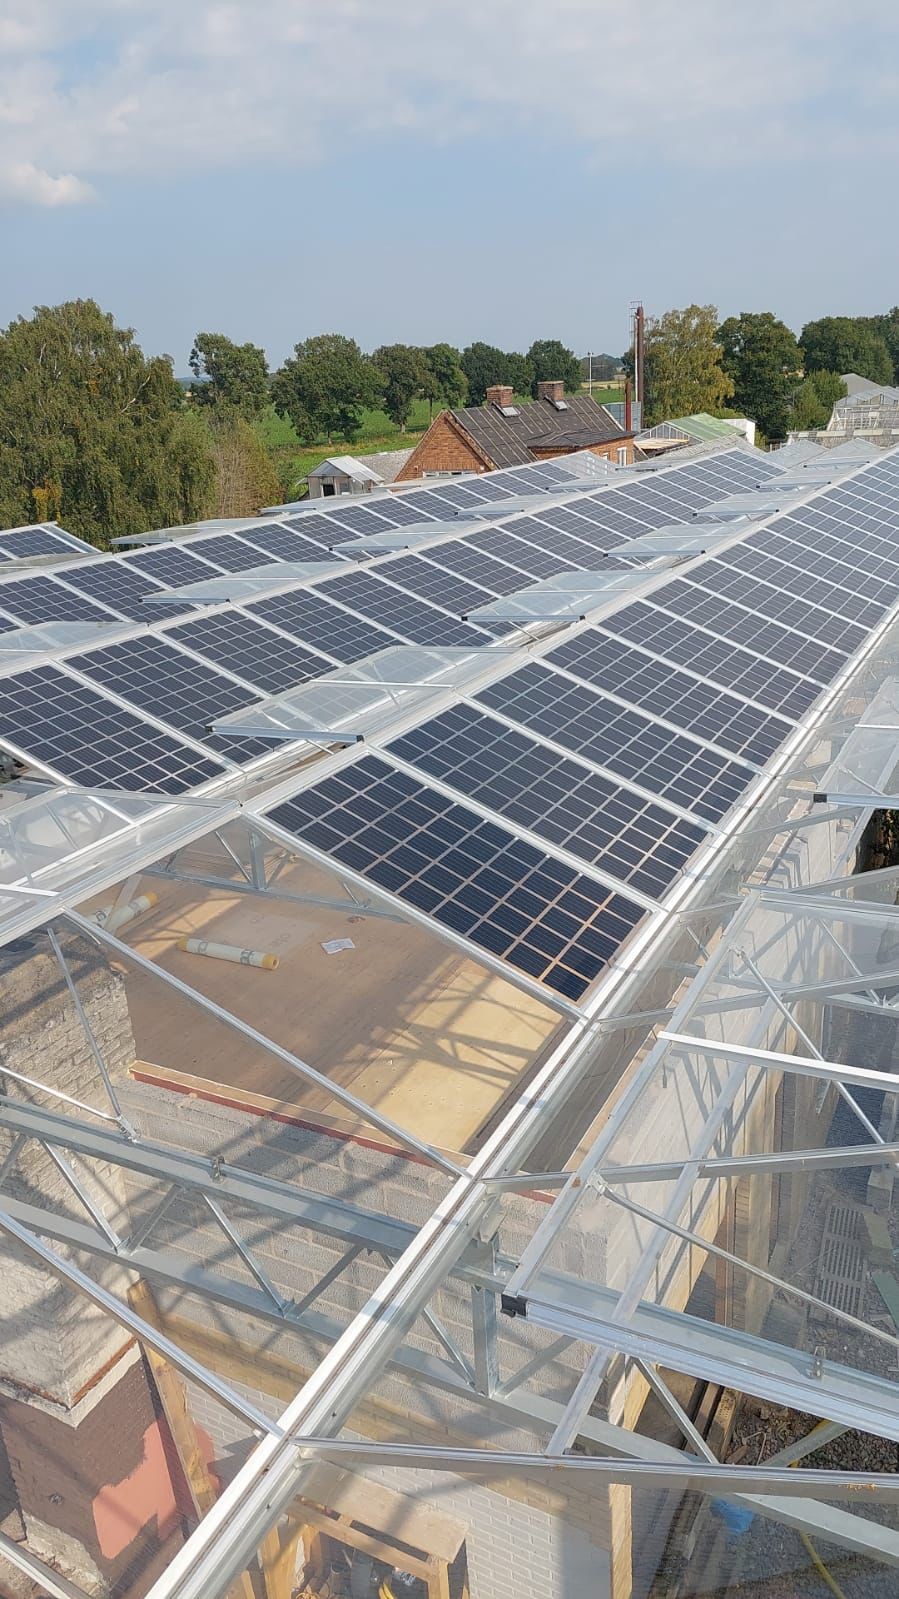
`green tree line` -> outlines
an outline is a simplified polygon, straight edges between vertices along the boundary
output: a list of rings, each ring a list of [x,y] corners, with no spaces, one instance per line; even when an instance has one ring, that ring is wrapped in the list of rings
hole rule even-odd
[[[693,305],[681,310],[671,310],[648,325],[645,338],[644,423],[649,426],[668,418],[704,411],[716,415],[746,415],[756,422],[764,440],[781,441],[789,430],[806,430],[827,425],[834,402],[846,392],[841,376],[851,372],[888,387],[899,383],[899,307],[880,317],[827,317],[806,323],[798,337],[772,312],[744,312],[720,322],[715,305]],[[634,371],[631,351],[623,358],[627,371]]]
[[[535,395],[541,379],[561,379],[570,393],[582,387],[585,363],[559,340],[537,339],[526,352],[507,351],[477,340],[461,351],[446,342],[424,347],[395,343],[365,354],[354,339],[333,332],[306,338],[273,373],[261,348],[212,331],[197,333],[190,355],[191,382],[178,383],[169,356],[146,357],[134,337],[90,299],[37,309],[0,332],[0,526],[55,519],[102,548],[114,537],[215,515],[244,515],[284,497],[265,421],[280,418],[297,443],[353,443],[371,409],[382,409],[396,429],[404,431],[414,408],[481,404],[490,385],[507,384],[517,396]],[[839,375],[850,370],[885,384],[899,377],[899,307],[878,318],[828,317],[806,324],[798,338],[772,312],[744,313],[720,322],[714,305],[670,310],[647,327],[645,422],[697,412],[750,415],[768,440],[782,438],[788,429],[823,426],[843,388]],[[611,356],[593,358],[610,367]]]

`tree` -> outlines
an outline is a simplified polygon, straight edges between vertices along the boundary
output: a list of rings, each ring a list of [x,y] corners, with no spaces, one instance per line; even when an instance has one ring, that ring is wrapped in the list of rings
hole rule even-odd
[[[425,364],[419,349],[403,344],[380,346],[373,354],[371,359],[381,376],[384,409],[392,422],[404,433],[414,399],[421,393],[426,377]]]
[[[33,317],[16,319],[0,335],[0,517],[4,526],[57,516],[68,529],[102,547],[113,537],[194,520],[208,512],[213,487],[214,471],[208,433],[200,418],[185,410],[169,356],[146,358],[129,329],[122,329],[92,300],[81,300],[35,310]]]
[[[876,332],[867,318],[826,317],[809,323],[803,328],[799,341],[803,354],[806,372],[825,370],[839,374],[856,373],[876,383],[891,385],[893,381],[893,362],[883,335]]]
[[[269,402],[268,365],[264,350],[250,343],[238,345],[224,335],[215,333],[197,333],[190,353],[189,364],[196,380],[191,389],[191,396],[198,403],[220,407],[230,406],[249,419],[258,415]]]
[[[269,453],[251,424],[237,412],[233,412],[226,418],[211,427],[210,434],[216,473],[214,515],[222,517],[237,517],[255,514],[264,506],[279,502],[283,497],[279,477]]]
[[[718,330],[717,339],[722,351],[722,363],[733,384],[733,405],[737,412],[755,420],[767,440],[779,440],[785,438],[789,425],[790,404],[802,362],[798,344],[791,330],[770,312],[744,313],[724,320]]]
[[[476,340],[464,350],[460,359],[460,366],[468,382],[469,404],[479,405],[484,403],[487,388],[494,385],[505,384],[508,380],[507,358],[503,350]]]
[[[505,376],[503,380],[507,385],[511,386],[515,395],[521,396],[531,393],[534,381],[534,369],[528,357],[516,352],[507,352],[505,358]]]
[[[644,345],[644,369],[645,387],[644,426],[670,418],[704,412],[714,413],[723,409],[733,393],[733,382],[721,365],[722,352],[716,341],[718,322],[717,309],[712,305],[700,306],[694,304],[682,310],[670,310],[647,328]]]
[[[552,380],[563,380],[566,392],[578,392],[582,381],[581,363],[574,353],[558,340],[546,339],[533,342],[526,356],[533,370],[531,391],[536,399],[539,381]]]
[[[449,408],[464,405],[468,397],[468,381],[461,366],[459,351],[445,342],[419,350],[422,368],[421,394],[429,402],[429,421],[433,413],[433,405],[435,401]]]
[[[846,385],[838,374],[822,370],[810,372],[796,391],[789,421],[790,428],[799,431],[803,431],[826,427],[830,419],[835,402],[846,395]]]
[[[873,333],[884,341],[891,359],[893,370],[892,384],[899,384],[899,306],[895,306],[887,313],[861,319],[869,326]]]
[[[361,410],[378,403],[380,396],[380,376],[375,366],[364,356],[355,340],[339,334],[321,334],[300,342],[273,379],[272,396],[277,411],[290,418],[301,440],[311,442],[324,437],[329,444],[336,438],[352,442],[361,428]]]

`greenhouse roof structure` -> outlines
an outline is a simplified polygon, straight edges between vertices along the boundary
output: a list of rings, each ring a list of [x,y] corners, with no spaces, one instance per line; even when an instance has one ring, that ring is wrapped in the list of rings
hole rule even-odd
[[[9,1023],[0,1036],[0,1232],[23,1274],[8,1290],[9,1348],[0,1379],[16,1391],[17,1458],[68,1458],[31,1438],[29,1416],[65,1417],[72,1450],[108,1407],[120,1425],[81,1536],[73,1507],[20,1494],[21,1536],[0,1532],[0,1557],[48,1594],[203,1599],[235,1590],[276,1599],[295,1543],[315,1535],[394,1563],[428,1593],[498,1592],[486,1503],[522,1504],[563,1532],[557,1558],[518,1571],[544,1599],[577,1593],[576,1561],[592,1550],[598,1592],[649,1594],[662,1569],[696,1595],[751,1574],[760,1594],[832,1557],[886,1595],[899,1559],[899,1479],[873,1451],[858,1468],[812,1466],[808,1457],[848,1433],[899,1442],[899,1279],[893,1279],[899,959],[899,871],[873,833],[899,804],[899,452],[849,452],[758,452],[725,440],[720,450],[594,479],[576,457],[189,533],[0,580],[0,981]],[[175,1446],[193,1414],[231,1468],[216,1485],[194,1450],[181,1512],[114,1536],[105,1506],[127,1502],[141,1457],[127,1458],[125,1384],[138,1381],[120,1336],[147,1367]],[[796,1427],[754,1462],[718,1455],[683,1396],[697,1382],[783,1409]],[[697,1505],[743,1529],[740,1555],[681,1536]],[[391,1543],[388,1498],[429,1512]]]

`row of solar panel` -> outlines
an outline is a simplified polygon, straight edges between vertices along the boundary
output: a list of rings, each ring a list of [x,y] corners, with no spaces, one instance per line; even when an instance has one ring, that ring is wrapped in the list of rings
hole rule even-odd
[[[544,725],[534,729],[549,741],[545,746],[537,738],[529,738],[527,752],[518,751],[522,778],[528,769],[532,798],[530,814],[537,821],[533,795],[541,796],[539,766],[545,772],[548,758],[556,768],[565,757],[560,755],[558,746],[582,751],[586,740],[588,757],[600,760],[605,767],[631,781],[641,772],[664,789],[671,803],[707,807],[705,815],[720,815],[752,777],[750,769],[719,760],[709,762],[709,752],[688,739],[676,739],[663,735],[656,722],[641,722],[619,716],[609,700],[598,696],[572,704],[569,694],[561,714],[547,724],[546,719],[558,699],[550,668],[538,668],[553,687],[534,711]],[[702,831],[653,801],[640,798],[635,812],[635,793],[620,788],[616,794],[613,787],[603,794],[606,804],[605,821],[598,814],[598,808],[575,830],[570,809],[555,817],[548,825],[564,830],[571,853],[582,855],[585,849],[603,850],[592,863],[605,874],[627,881],[629,873],[632,889],[657,895],[685,861],[685,846],[694,841],[694,835],[677,834],[678,827],[694,827],[696,840]],[[187,726],[188,718],[197,716],[198,705],[203,707],[204,721],[233,707],[235,693],[239,703],[246,703],[246,692],[217,673],[218,683],[198,680],[196,665],[188,655],[181,658],[187,665],[175,670],[168,656],[149,655],[138,646],[152,644],[157,650],[165,644],[164,639],[141,639],[84,655],[76,664],[97,673],[101,682],[175,725]],[[287,620],[301,631],[297,639],[309,644],[309,630],[315,626],[314,608],[319,606],[318,622],[330,629],[329,637],[342,628],[341,613],[323,592],[305,591],[259,602],[251,611],[281,604],[280,627]],[[353,573],[329,583],[336,596],[343,582],[353,580],[353,603],[382,616],[385,599],[392,591],[380,574]],[[592,979],[590,974],[571,965],[569,957],[578,952],[570,939],[563,957],[562,951],[547,956],[547,970],[556,974],[545,979],[569,994]],[[121,756],[124,707],[118,707],[109,727],[102,727],[100,740],[112,764]],[[357,645],[363,654],[393,640],[374,623]],[[159,746],[162,729],[150,730],[152,737],[144,739],[146,763],[164,758]],[[240,613],[220,612],[184,625],[183,631],[212,623],[221,627]],[[505,709],[520,715],[520,705],[529,703],[529,698],[513,680]],[[30,682],[24,685],[24,673],[18,679],[32,697],[32,705],[54,687],[50,684],[33,681],[37,675],[32,673]],[[649,804],[653,804],[651,828],[666,840],[663,848],[653,851],[648,847],[646,813]],[[222,752],[242,760],[251,759],[258,746],[245,743],[223,747]],[[501,934],[494,922],[485,916],[482,943],[495,947]],[[402,636],[408,636],[416,615],[406,608],[402,617],[394,612]],[[533,969],[536,958],[533,947],[516,934],[516,947],[520,946],[522,962],[526,957]],[[486,542],[480,552],[481,558],[496,561],[490,552],[490,542],[500,534],[490,530],[477,537]],[[193,767],[186,766],[182,758],[181,770],[213,776],[219,765],[199,767],[195,757]],[[65,725],[72,726],[68,714],[56,728],[57,743],[65,750]],[[786,730],[778,727],[773,723],[761,732],[770,741]],[[164,707],[159,699],[158,684],[171,680]],[[487,744],[495,744],[499,736],[489,724]],[[84,685],[80,685],[83,694],[78,714],[85,720]],[[581,764],[582,769],[595,784],[593,768]],[[665,715],[676,722],[676,711],[669,704]],[[587,789],[581,784],[580,803],[587,803]],[[447,900],[447,915],[460,916],[459,907],[451,911]],[[103,782],[103,776],[95,775],[81,780]],[[516,736],[514,730],[504,729],[502,737]],[[651,756],[656,765],[652,769],[643,756]],[[614,819],[619,825],[616,834],[610,831]],[[684,674],[689,685],[697,682],[688,674]],[[518,826],[530,825],[519,815]],[[594,880],[592,890],[594,898],[599,888]],[[432,633],[427,633],[427,642],[434,642]],[[492,808],[499,809],[498,801],[494,798]],[[639,748],[641,739],[647,740],[643,749]],[[802,681],[790,674],[797,686]],[[590,740],[600,741],[590,749]],[[291,617],[283,610],[290,605]],[[811,698],[819,691],[811,687]],[[604,903],[609,899],[603,887]],[[558,844],[558,835],[549,841]],[[397,563],[384,563],[392,569]],[[202,780],[196,774],[190,781]],[[632,835],[627,832],[628,817]],[[515,586],[522,586],[515,575]],[[496,719],[484,718],[491,725]],[[529,787],[522,781],[522,792]],[[470,906],[464,916],[471,916]],[[132,728],[127,737],[135,736]]]
[[[401,772],[366,757],[273,811],[279,825],[570,998],[579,998],[640,919],[635,900],[614,899],[587,874],[564,886],[582,901],[578,927],[560,924],[556,882],[543,882],[538,839],[652,899],[662,894],[700,841],[699,827],[667,809],[664,799],[711,819],[721,815],[752,779],[749,768],[664,734],[661,727],[580,684],[599,684],[678,725],[694,727],[715,744],[764,761],[786,737],[790,723],[733,698],[731,688],[791,717],[803,714],[899,593],[899,460],[876,468],[885,520],[894,535],[883,540],[877,590],[868,586],[863,481],[840,499],[840,533],[831,534],[826,573],[830,609],[795,603],[809,588],[808,571],[820,570],[819,550],[809,537],[819,505],[827,516],[827,495],[799,521],[784,517],[765,532],[696,569],[701,579],[668,581],[653,601],[631,605],[494,683],[477,696],[479,708],[460,704],[394,742],[385,753],[409,768]],[[530,838],[490,838],[500,855],[484,863],[471,843],[482,835],[483,817],[460,802],[473,799]],[[528,878],[496,867],[508,857],[527,866]],[[625,789],[601,779],[591,762],[624,778]],[[719,598],[713,585],[729,586],[736,573],[738,598]],[[451,806],[452,837],[435,831]],[[719,685],[698,684],[695,669]]]
[[[421,596],[414,604],[379,574],[348,572],[346,579],[334,579],[315,590],[298,590],[258,602],[246,613],[231,609],[171,628],[171,638],[191,651],[200,650],[240,680],[232,681],[185,654],[175,651],[163,636],[133,639],[86,653],[71,663],[91,680],[228,758],[241,762],[266,752],[260,743],[216,739],[205,732],[211,718],[237,708],[260,691],[274,692],[331,668],[334,661],[352,661],[399,640],[449,644],[486,644],[488,638],[431,609]],[[357,618],[337,606],[341,597],[363,614]],[[143,558],[170,555],[177,559],[181,552],[147,551]],[[519,573],[511,573],[501,588],[520,585]],[[503,569],[483,550],[479,558]],[[53,739],[48,753],[38,756],[52,764]],[[405,558],[406,579],[410,565],[420,558]]]
[[[58,620],[102,620],[106,612],[142,623],[153,621],[153,612],[143,601],[162,587],[175,587],[215,574],[281,561],[320,561],[335,541],[335,519],[313,514],[324,527],[321,544],[280,525],[262,525],[247,532],[198,537],[185,544],[156,547],[67,568],[57,576],[48,574],[0,584],[0,628]],[[565,507],[547,511],[543,517],[519,518],[503,531],[488,529],[473,536],[470,546],[476,553],[489,544],[510,569],[496,568],[501,586],[457,591],[461,606],[448,591],[449,608],[458,611],[559,571],[600,564],[605,551],[621,540],[679,516],[716,497],[717,491],[745,480],[748,469],[740,452],[733,452],[712,474],[704,462],[678,472],[678,486],[661,494],[663,479],[645,486],[633,480],[615,490],[603,492],[597,505],[591,496],[581,496],[578,512]],[[563,536],[565,520],[580,527],[582,537]],[[439,550],[459,545],[468,549],[469,541],[449,539]],[[392,508],[412,499],[407,496],[390,502]],[[166,606],[167,618],[179,611],[176,605]],[[305,514],[296,521],[310,525],[312,519]]]

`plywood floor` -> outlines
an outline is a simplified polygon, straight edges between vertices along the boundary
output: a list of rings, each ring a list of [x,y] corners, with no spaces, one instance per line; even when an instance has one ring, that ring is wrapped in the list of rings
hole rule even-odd
[[[559,1024],[554,1012],[454,952],[421,927],[345,911],[149,878],[140,885],[159,893],[159,904],[120,935],[135,948],[420,1137],[447,1149],[464,1151],[545,1047]],[[131,970],[126,976],[138,1057],[145,1061],[295,1104],[307,1112],[339,1109],[324,1090],[305,1083],[294,1070],[153,980]],[[277,954],[280,964],[276,972],[241,967],[177,950],[177,940],[187,934]],[[339,887],[314,868],[297,862],[279,878],[279,886],[292,892],[334,897]],[[320,947],[326,939],[351,937],[355,948],[330,956]]]

